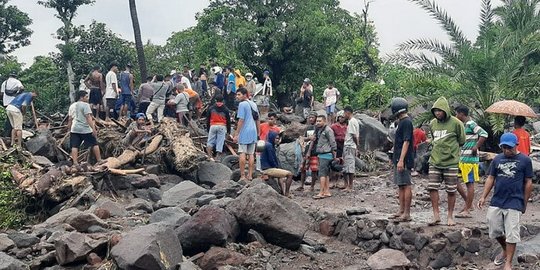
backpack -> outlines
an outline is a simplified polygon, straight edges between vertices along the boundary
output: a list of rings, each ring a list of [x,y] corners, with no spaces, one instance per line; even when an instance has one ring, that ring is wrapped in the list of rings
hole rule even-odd
[[[20,87],[16,86],[15,86],[11,88],[7,88],[7,81],[8,80],[4,81],[4,86],[5,90],[4,93],[8,96],[12,96],[12,97],[16,96],[20,93],[22,89]]]

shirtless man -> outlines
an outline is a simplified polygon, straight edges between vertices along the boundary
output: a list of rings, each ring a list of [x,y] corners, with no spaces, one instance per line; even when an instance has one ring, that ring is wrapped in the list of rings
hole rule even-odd
[[[99,66],[95,66],[87,77],[84,81],[84,84],[90,89],[90,93],[89,102],[91,106],[94,117],[98,117],[98,115],[103,105],[102,100],[105,88],[103,81],[103,76],[101,70]]]

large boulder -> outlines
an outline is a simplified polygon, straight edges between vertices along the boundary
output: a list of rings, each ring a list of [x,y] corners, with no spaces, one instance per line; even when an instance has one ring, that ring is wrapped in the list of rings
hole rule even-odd
[[[29,139],[25,144],[26,148],[31,154],[43,156],[50,160],[54,161],[58,161],[58,154],[56,146],[56,142],[51,133],[48,129],[40,129],[35,136]]]
[[[244,230],[253,229],[261,233],[268,242],[282,247],[294,250],[299,248],[304,235],[308,228],[310,223],[310,218],[300,205],[289,199],[280,195],[268,185],[262,183],[253,186],[247,189],[237,198],[229,204],[226,209],[235,216]]]
[[[164,192],[162,198],[162,206],[176,206],[192,198],[196,198],[206,193],[210,192],[204,188],[199,186],[191,181],[183,181],[170,189]]]
[[[518,243],[516,247],[516,253],[514,257],[517,258],[521,256],[528,255],[533,255],[539,257],[540,257],[540,234],[539,234],[534,237],[528,240]]]
[[[32,246],[40,242],[40,239],[34,235],[24,233],[20,232],[16,232],[8,234],[9,239],[11,239],[14,243],[17,248],[24,248]]]
[[[303,122],[305,119],[303,117],[296,114],[281,114],[278,116],[278,120],[284,124],[288,124],[293,123],[293,124]]]
[[[178,236],[183,248],[184,254],[193,255],[201,252],[205,252],[213,246],[224,246],[229,242],[234,242],[239,233],[239,226],[234,216],[230,214],[223,209],[216,206],[203,206],[193,217],[176,229]]]
[[[178,207],[165,207],[167,208],[162,208],[156,211],[151,215],[149,219],[150,223],[161,223],[166,225],[175,228],[181,225],[192,217],[184,211]]]
[[[294,173],[298,171],[300,165],[296,160],[297,153],[298,154],[302,155],[301,151],[300,146],[297,142],[290,142],[292,143],[280,144],[278,152],[278,158],[280,162],[281,167],[284,169]]]
[[[0,252],[0,269],[5,270],[15,270],[28,269],[28,266],[21,261],[20,261],[15,258],[10,256],[3,252]]]
[[[66,219],[65,222],[70,225],[78,231],[81,232],[87,232],[88,228],[94,225],[101,226],[99,227],[107,228],[108,226],[106,223],[94,214],[92,213],[81,212],[71,216]]]
[[[246,256],[242,254],[225,248],[217,247],[213,247],[207,252],[206,252],[199,262],[199,266],[203,269],[208,270],[213,270],[222,269],[219,267],[228,265],[233,266],[239,266],[243,264],[247,260]]]
[[[365,114],[356,114],[354,117],[358,120],[360,125],[360,143],[363,151],[371,150],[375,150],[381,148],[386,144],[388,133],[387,128],[378,120]]]
[[[72,233],[67,233],[59,237],[59,239],[55,242],[56,256],[57,261],[60,265],[64,265],[75,262],[82,261],[86,260],[86,256],[92,252],[98,252],[102,249],[106,248],[108,241],[108,237],[98,237],[95,239],[87,235],[77,232],[70,232]]]
[[[226,197],[235,198],[240,190],[244,187],[243,186],[236,182],[231,180],[227,180],[219,183],[212,188],[214,190],[214,194],[217,198],[221,198]]]
[[[198,173],[197,171],[198,176],[198,180],[200,184],[205,184],[211,186],[216,185],[220,183],[231,179],[232,172],[230,168],[223,164],[216,162],[209,161],[199,164]]]
[[[160,186],[160,180],[158,176],[153,174],[147,174],[149,175],[141,176],[137,176],[133,178],[129,179],[131,180],[131,184],[136,188],[143,189],[152,188],[159,188]]]
[[[287,126],[286,126],[284,132],[283,130],[282,139],[282,143],[288,143],[296,141],[299,137],[304,136],[305,131],[307,127],[307,125],[302,124],[298,121],[296,121]]]
[[[371,269],[375,270],[379,270],[404,269],[410,265],[410,261],[407,258],[403,252],[397,250],[391,249],[382,249],[377,252],[368,258],[367,263]]]
[[[178,264],[182,262],[182,247],[174,232],[171,228],[158,224],[152,224],[140,227],[128,233],[111,249],[111,254],[120,269],[129,270],[139,270],[174,269]]]
[[[90,209],[92,211],[94,211],[98,209],[102,209],[108,211],[112,217],[123,217],[127,216],[128,213],[122,205],[116,202],[114,202],[109,199],[105,197],[103,197],[98,199]]]

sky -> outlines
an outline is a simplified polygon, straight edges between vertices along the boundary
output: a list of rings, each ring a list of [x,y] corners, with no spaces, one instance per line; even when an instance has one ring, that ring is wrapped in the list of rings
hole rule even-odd
[[[394,52],[398,44],[410,39],[427,37],[447,41],[448,39],[437,23],[423,9],[407,0],[372,0],[369,15],[375,26],[382,56]],[[208,4],[210,0],[136,0],[143,41],[151,40],[154,44],[164,44],[171,33],[180,31],[196,24],[195,14],[202,11]],[[34,57],[40,55],[46,55],[50,52],[57,51],[55,45],[60,42],[52,36],[61,25],[60,21],[55,17],[53,11],[37,4],[37,0],[8,0],[8,5],[15,5],[21,10],[28,13],[33,22],[30,27],[34,32],[30,39],[31,45],[18,49],[13,54],[27,66],[32,63]],[[94,20],[105,23],[114,32],[125,39],[134,41],[128,2],[127,0],[96,0],[94,5],[81,7],[74,21],[75,25],[88,25]],[[435,0],[441,7],[447,11],[468,38],[473,40],[477,37],[481,0]],[[364,0],[341,0],[341,7],[353,13],[361,13],[364,6]]]

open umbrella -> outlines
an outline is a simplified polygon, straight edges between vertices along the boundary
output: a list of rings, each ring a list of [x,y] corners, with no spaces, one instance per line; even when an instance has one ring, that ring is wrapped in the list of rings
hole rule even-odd
[[[486,109],[486,112],[491,113],[495,113],[511,115],[516,116],[522,116],[532,118],[537,118],[538,116],[531,107],[521,102],[513,100],[505,100],[494,103]]]

